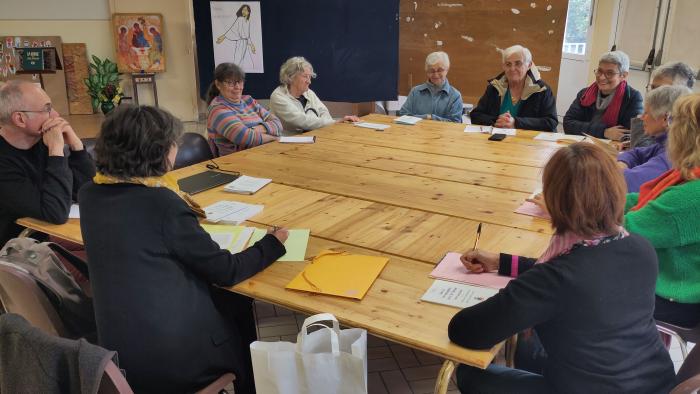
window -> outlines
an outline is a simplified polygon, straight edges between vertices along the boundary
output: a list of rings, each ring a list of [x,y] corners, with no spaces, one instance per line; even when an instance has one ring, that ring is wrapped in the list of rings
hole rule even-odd
[[[587,52],[587,47],[591,24],[591,17],[593,6],[593,0],[569,0],[566,23],[563,46],[563,53],[576,55],[585,56]]]

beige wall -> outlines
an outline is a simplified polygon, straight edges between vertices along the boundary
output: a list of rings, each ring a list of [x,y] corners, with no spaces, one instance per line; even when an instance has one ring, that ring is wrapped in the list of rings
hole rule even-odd
[[[109,8],[111,12],[128,13],[162,13],[164,20],[164,49],[166,57],[166,72],[157,76],[159,106],[168,110],[184,121],[196,120],[198,116],[194,51],[193,46],[193,29],[191,13],[191,0],[109,0]],[[114,61],[114,47],[110,20],[6,20],[0,19],[1,33],[9,35],[60,35],[64,43],[86,43],[88,55],[95,55],[102,58],[108,57]],[[142,88],[141,104],[152,104],[152,98],[146,88]],[[123,75],[122,79],[127,95],[131,95],[131,79]],[[61,7],[60,2],[46,1],[46,7]]]
[[[618,5],[618,0],[597,0],[593,18],[593,25],[594,29],[592,33],[591,42],[591,58],[588,82],[592,83],[595,79],[592,68],[597,67],[597,61],[602,54],[610,50],[612,44],[614,33],[613,29]]]

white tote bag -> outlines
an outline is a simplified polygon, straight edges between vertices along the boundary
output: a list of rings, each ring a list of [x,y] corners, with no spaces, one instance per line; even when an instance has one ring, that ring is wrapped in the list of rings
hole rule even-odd
[[[330,393],[347,394],[367,393],[367,330],[357,328],[340,330],[336,317],[328,312],[309,317],[305,320],[298,336],[296,344],[288,342],[267,342],[257,341],[250,344],[256,389],[258,394],[326,394]],[[322,328],[309,334],[308,329],[315,326]],[[331,327],[319,323],[325,321],[333,323]]]

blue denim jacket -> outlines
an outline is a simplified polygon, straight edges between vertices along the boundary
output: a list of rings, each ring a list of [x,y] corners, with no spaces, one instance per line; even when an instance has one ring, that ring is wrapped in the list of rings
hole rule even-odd
[[[436,95],[432,95],[428,82],[416,86],[411,89],[406,101],[399,111],[399,115],[410,115],[423,118],[430,114],[432,119],[441,121],[462,122],[463,103],[461,93],[450,85],[446,79],[445,83]]]

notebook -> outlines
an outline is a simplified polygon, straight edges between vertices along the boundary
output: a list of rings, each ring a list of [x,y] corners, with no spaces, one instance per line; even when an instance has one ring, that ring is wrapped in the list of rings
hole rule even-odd
[[[341,251],[323,250],[285,287],[288,289],[299,290],[323,294],[333,295],[361,300],[379,275],[389,260],[388,258],[379,256],[355,255]]]
[[[181,191],[185,192],[192,195],[233,181],[238,178],[238,175],[214,171],[207,171],[193,175],[178,180],[178,184]]]
[[[271,182],[271,179],[265,178],[258,178],[245,175],[242,175],[235,180],[224,187],[224,191],[240,194],[253,194]]]
[[[460,259],[461,254],[456,252],[449,252],[443,258],[433,271],[428,275],[432,278],[492,288],[497,289],[504,288],[512,278],[499,275],[495,272],[483,273],[471,273],[465,268]]]

